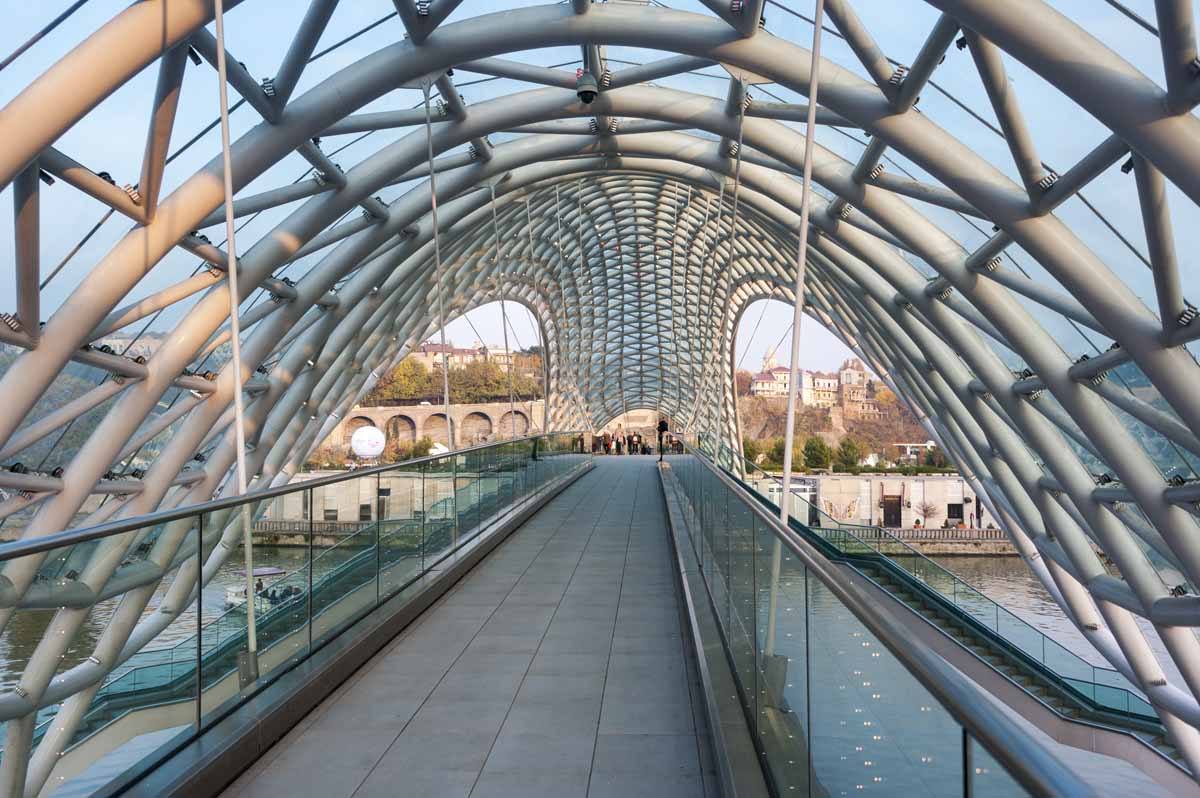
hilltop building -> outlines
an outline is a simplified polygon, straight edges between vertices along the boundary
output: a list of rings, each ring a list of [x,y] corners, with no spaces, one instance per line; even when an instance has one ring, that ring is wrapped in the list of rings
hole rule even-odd
[[[841,410],[840,414],[847,419],[880,418],[884,415],[876,399],[879,383],[867,370],[861,360],[852,358],[845,361],[835,373],[806,370],[800,372],[800,385],[797,393],[800,406]],[[790,368],[777,365],[773,350],[764,357],[762,370],[753,377],[750,386],[751,395],[769,397],[787,397],[790,381]]]

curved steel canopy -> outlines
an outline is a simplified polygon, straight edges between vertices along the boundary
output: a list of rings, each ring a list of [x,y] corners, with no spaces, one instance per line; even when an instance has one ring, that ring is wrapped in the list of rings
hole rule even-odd
[[[730,440],[738,439],[731,345],[743,310],[757,298],[793,299],[800,184],[803,105],[765,102],[737,78],[720,98],[650,83],[719,63],[801,96],[809,85],[807,50],[756,26],[763,0],[683,11],[628,2],[541,5],[443,23],[459,0],[435,0],[426,16],[409,0],[394,0],[409,35],[331,73],[306,92],[292,93],[338,1],[313,0],[275,79],[259,84],[239,64],[229,80],[261,120],[232,144],[238,217],[278,209],[277,224],[238,257],[244,301],[242,315],[250,468],[257,486],[285,483],[346,410],[388,369],[438,326],[424,127],[390,134],[391,141],[342,172],[316,139],[420,125],[424,112],[360,110],[401,87],[433,82],[441,96],[433,129],[446,299],[452,316],[503,297],[529,306],[543,329],[549,365],[549,427],[596,427],[626,408],[649,405]],[[831,19],[859,63],[822,62],[820,123],[871,136],[855,163],[820,145],[813,160],[815,230],[805,294],[809,311],[886,378],[958,465],[1078,629],[1151,699],[1192,768],[1200,766],[1200,597],[1200,545],[1194,465],[1200,457],[1200,369],[1186,345],[1200,335],[1182,291],[1166,193],[1200,202],[1200,132],[1189,4],[1157,0],[1166,89],[1040,0],[928,0],[942,15],[909,68],[888,62],[846,0],[827,0]],[[232,369],[199,375],[229,334],[223,251],[197,233],[223,221],[220,157],[163,192],[164,164],[190,51],[214,60],[210,2],[144,0],[117,14],[0,108],[0,177],[17,199],[16,311],[0,334],[16,355],[0,379],[0,459],[11,465],[96,407],[103,419],[54,474],[0,473],[3,519],[23,519],[25,537],[205,499],[230,490]],[[156,613],[142,617],[153,591],[125,595],[90,661],[51,678],[96,600],[170,571],[187,530],[167,527],[147,554],[128,555],[126,540],[108,540],[93,551],[15,690],[0,695],[0,718],[10,721],[0,780],[38,792],[104,675],[168,624],[195,585],[195,571],[178,568]],[[135,223],[92,265],[39,330],[39,206],[51,199],[38,174],[54,175]],[[61,137],[105,99],[155,63],[159,75],[140,185],[122,192],[57,149]],[[1136,182],[1154,291],[1150,306],[1055,210],[1126,158]],[[998,168],[915,106],[931,75],[956,39],[978,72],[1015,168]],[[1112,133],[1061,175],[1042,164],[1004,68],[1006,59],[1048,81]],[[86,346],[170,308],[179,318],[144,364]],[[563,46],[581,47],[602,88],[593,105],[578,102],[573,73],[501,56]],[[59,605],[28,559],[8,565],[0,579],[0,625],[19,607]],[[466,105],[454,87],[451,67],[537,85]],[[84,363],[112,376],[61,407],[47,407],[63,377]],[[147,281],[178,248],[200,256],[210,267],[166,287]],[[62,701],[60,722],[32,753],[21,748],[39,707]],[[273,167],[298,153],[316,176],[265,191]],[[605,46],[663,51],[661,60],[619,67],[603,58]],[[968,248],[945,220],[971,221],[987,240]],[[1060,331],[1069,327],[1096,348],[1088,358],[1066,351]],[[920,181],[883,167],[892,154],[926,174]],[[1149,621],[1163,644],[1156,654],[1138,622]],[[211,577],[229,549],[218,546],[204,570]],[[145,463],[130,458],[155,439],[157,455]]]

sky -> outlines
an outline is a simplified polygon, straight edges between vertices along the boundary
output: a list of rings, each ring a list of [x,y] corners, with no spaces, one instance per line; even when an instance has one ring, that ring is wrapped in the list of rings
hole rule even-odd
[[[58,148],[95,171],[108,170],[119,184],[137,182],[156,70],[153,65],[106,100],[55,144]],[[1108,131],[1037,75],[1005,55],[1005,64],[1042,160],[1062,172],[1108,135]],[[306,3],[301,0],[247,0],[228,14],[229,49],[257,78],[275,73]],[[80,11],[0,74],[0,106],[128,4],[128,0],[91,0]],[[1156,81],[1162,82],[1158,41],[1101,0],[1052,0],[1049,4],[1081,25]],[[939,13],[921,0],[852,0],[861,18],[887,54],[911,64]],[[42,189],[54,213],[43,213],[43,273],[57,265],[104,213],[104,207],[61,183]],[[1055,211],[1140,296],[1154,305],[1151,271],[1077,199]],[[945,96],[930,89],[923,93],[920,111],[971,146],[985,159],[1015,178],[1016,171],[1003,140]],[[1088,198],[1138,250],[1146,250],[1131,177],[1113,167],[1087,188]],[[214,70],[188,65],[173,143],[174,149],[214,119],[218,103]],[[102,227],[45,289],[42,300],[47,316],[131,226],[117,217]],[[297,97],[343,67],[403,37],[403,27],[394,17],[307,68],[296,91]],[[951,47],[933,79],[994,126],[995,119],[967,53]],[[1,59],[68,5],[67,0],[7,4],[0,34]],[[737,353],[746,368],[757,369],[765,350],[784,337],[780,360],[786,362],[786,330],[792,312],[773,302],[752,339],[744,322]],[[390,0],[341,0],[318,50],[393,12]],[[803,330],[802,366],[828,369],[848,356],[841,344],[811,321]],[[185,279],[196,267],[196,258],[177,250],[156,266],[128,299],[132,301]],[[1168,193],[1180,253],[1200,250],[1200,210],[1171,185]],[[215,129],[168,167],[163,192],[172,191],[220,151]],[[1085,334],[1031,305],[1064,349],[1073,355],[1106,348],[1109,342],[1096,334]],[[331,137],[324,145],[327,152],[346,147],[335,159],[347,168],[407,132],[386,131],[355,143],[348,137]],[[448,335],[457,343],[501,342],[498,306],[480,311],[473,320],[480,335],[463,322],[452,325]],[[772,2],[766,8],[767,30],[807,47],[812,26]],[[477,81],[480,77],[460,70],[455,77],[468,103],[531,87],[510,80]],[[970,249],[982,242],[991,230],[971,228],[960,216],[923,204],[919,209]],[[287,184],[304,174],[308,165],[294,154],[256,179],[243,192],[249,194]],[[703,75],[679,76],[659,81],[667,87],[725,96],[725,76],[714,66]],[[865,142],[837,129],[817,130],[817,142],[850,161],[856,160]],[[265,213],[245,226],[237,248],[242,252],[297,207],[292,205]],[[573,68],[578,48],[559,47],[505,56],[532,63]],[[537,4],[526,0],[465,0],[447,22],[512,7]],[[865,73],[843,41],[826,35],[823,55],[860,76]],[[414,107],[420,100],[419,91],[399,89],[361,109],[371,111]],[[611,64],[652,60],[669,54],[615,46],[607,51]],[[12,310],[13,261],[0,257],[0,310]],[[886,169],[936,183],[920,166],[889,150]],[[769,101],[802,102],[803,96],[774,84],[752,89],[752,95]],[[1056,280],[1017,247],[1008,250],[1034,279],[1053,286]],[[515,337],[527,346],[537,337],[522,309],[514,305]],[[260,121],[246,107],[231,119],[235,140]],[[1182,276],[1187,297],[1200,297],[1200,271],[1185,268]],[[154,322],[159,329],[171,326],[192,303],[185,301]],[[1153,20],[1153,0],[1123,0],[1135,11]],[[12,226],[0,222],[0,252],[12,253]],[[707,13],[698,0],[672,0],[673,7]],[[291,276],[302,274],[320,255],[288,266]],[[381,191],[384,201],[392,201],[408,188],[404,185]],[[0,193],[2,206],[11,208],[11,187]],[[808,10],[810,2],[787,2],[787,8]],[[744,314],[750,324],[759,317],[757,307]],[[215,242],[222,239],[220,227],[207,230]]]

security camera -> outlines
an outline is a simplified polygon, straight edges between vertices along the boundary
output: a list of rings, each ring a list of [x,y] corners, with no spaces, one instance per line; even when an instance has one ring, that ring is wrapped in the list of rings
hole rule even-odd
[[[585,104],[591,104],[597,97],[599,89],[596,79],[590,72],[585,72],[577,79],[577,94],[580,100]]]

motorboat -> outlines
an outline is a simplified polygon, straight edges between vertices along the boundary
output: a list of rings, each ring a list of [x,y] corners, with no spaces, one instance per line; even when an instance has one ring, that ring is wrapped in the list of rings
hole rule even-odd
[[[265,580],[270,579],[272,583],[287,575],[287,571],[281,568],[273,566],[254,567],[252,574],[255,581],[263,581],[263,589],[259,592],[256,602],[256,609],[264,609],[268,604],[265,594],[271,587]],[[246,604],[245,570],[238,570],[237,575],[241,581],[235,585],[227,586],[225,590],[225,604],[227,608],[238,607]]]

